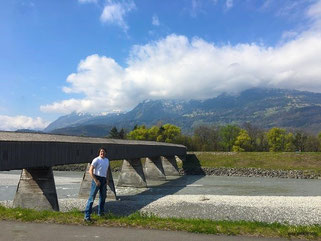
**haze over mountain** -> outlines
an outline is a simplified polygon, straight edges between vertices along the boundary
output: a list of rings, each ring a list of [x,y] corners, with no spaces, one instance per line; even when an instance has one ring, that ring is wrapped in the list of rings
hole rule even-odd
[[[106,136],[112,127],[123,128],[130,130],[136,125],[143,125],[150,126],[159,123],[169,123],[174,124],[182,128],[183,132],[188,133],[192,133],[194,127],[201,124],[213,124],[217,125],[236,124],[240,125],[246,122],[265,128],[279,127],[304,130],[311,133],[317,133],[321,131],[321,94],[303,91],[280,89],[253,88],[244,91],[237,95],[222,94],[217,97],[204,100],[192,100],[188,101],[178,100],[146,100],[139,104],[133,109],[126,113],[111,114],[98,116],[87,114],[83,114],[73,113],[59,118],[48,126],[44,131],[54,133],[77,135],[98,136]]]

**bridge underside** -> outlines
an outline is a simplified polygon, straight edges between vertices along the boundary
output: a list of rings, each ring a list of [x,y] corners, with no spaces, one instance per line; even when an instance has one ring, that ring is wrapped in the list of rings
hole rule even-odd
[[[52,210],[59,211],[59,207],[53,172],[51,167],[47,168],[35,168],[23,169],[21,175],[14,200],[13,205],[15,207],[29,208],[39,210]],[[124,159],[120,175],[119,174],[118,186],[123,187],[131,187],[144,188],[148,186],[146,180],[160,180],[164,181],[169,176],[179,176],[179,173],[177,165],[175,156],[162,157],[156,158],[147,158],[143,161],[140,159]],[[91,182],[91,178],[88,172],[91,163],[89,163],[83,177],[78,197],[87,199],[89,195]],[[111,169],[108,170],[108,175],[107,198],[117,200],[116,188],[113,181]]]

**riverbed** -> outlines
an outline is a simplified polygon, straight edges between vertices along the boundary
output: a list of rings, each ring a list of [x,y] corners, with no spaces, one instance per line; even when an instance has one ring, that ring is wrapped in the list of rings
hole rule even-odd
[[[137,211],[154,214],[163,217],[202,218],[216,220],[240,220],[287,223],[292,224],[321,224],[321,180],[250,177],[199,176],[193,175],[187,176],[173,177],[166,182],[148,181],[148,188],[129,188],[119,187],[115,189],[120,200],[108,200],[106,206],[108,211],[118,215],[127,215]],[[77,198],[83,174],[82,172],[69,172],[55,171],[54,174],[60,210],[67,211],[73,208],[83,210],[87,200]],[[14,197],[21,171],[11,171],[7,172],[0,172],[0,203],[10,206]],[[113,177],[117,185],[117,172]]]

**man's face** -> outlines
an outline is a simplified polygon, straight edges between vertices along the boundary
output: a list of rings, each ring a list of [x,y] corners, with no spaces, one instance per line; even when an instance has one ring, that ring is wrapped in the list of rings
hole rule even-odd
[[[102,149],[101,148],[99,156],[102,158],[104,158],[106,154],[106,152]]]

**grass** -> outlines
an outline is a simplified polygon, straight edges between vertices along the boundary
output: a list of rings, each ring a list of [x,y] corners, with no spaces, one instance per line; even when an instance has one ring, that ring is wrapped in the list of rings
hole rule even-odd
[[[236,153],[230,152],[193,152],[197,157],[202,167],[216,167],[239,168],[257,168],[279,170],[297,170],[312,171],[321,174],[321,153],[313,152],[303,152],[299,153],[289,152],[240,152]]]
[[[299,153],[291,152],[189,152],[189,154],[195,154],[200,162],[201,167],[218,168],[218,167],[235,168],[259,168],[273,170],[300,170],[312,172],[321,175],[321,152],[303,152]],[[54,170],[67,171],[83,171],[87,168],[87,163],[83,163],[79,164],[72,164],[53,167]],[[120,170],[122,165],[122,160],[114,160],[110,162],[112,170]],[[178,163],[179,167],[181,168],[183,164]],[[192,162],[191,165],[195,165]]]
[[[0,206],[0,220],[5,220],[27,222],[37,222],[48,223],[69,224],[92,225],[99,226],[134,227],[152,229],[170,230],[179,231],[184,231],[196,233],[212,234],[235,235],[257,236],[264,237],[300,238],[319,240],[321,239],[321,225],[301,226],[297,226],[274,223],[271,224],[259,222],[237,221],[217,221],[197,219],[169,218],[161,218],[153,215],[145,214],[141,214],[137,212],[128,216],[116,216],[112,214],[109,214],[104,217],[100,217],[93,215],[93,223],[85,223],[83,220],[83,213],[77,209],[69,212],[39,211],[28,209],[15,208],[13,209]]]

